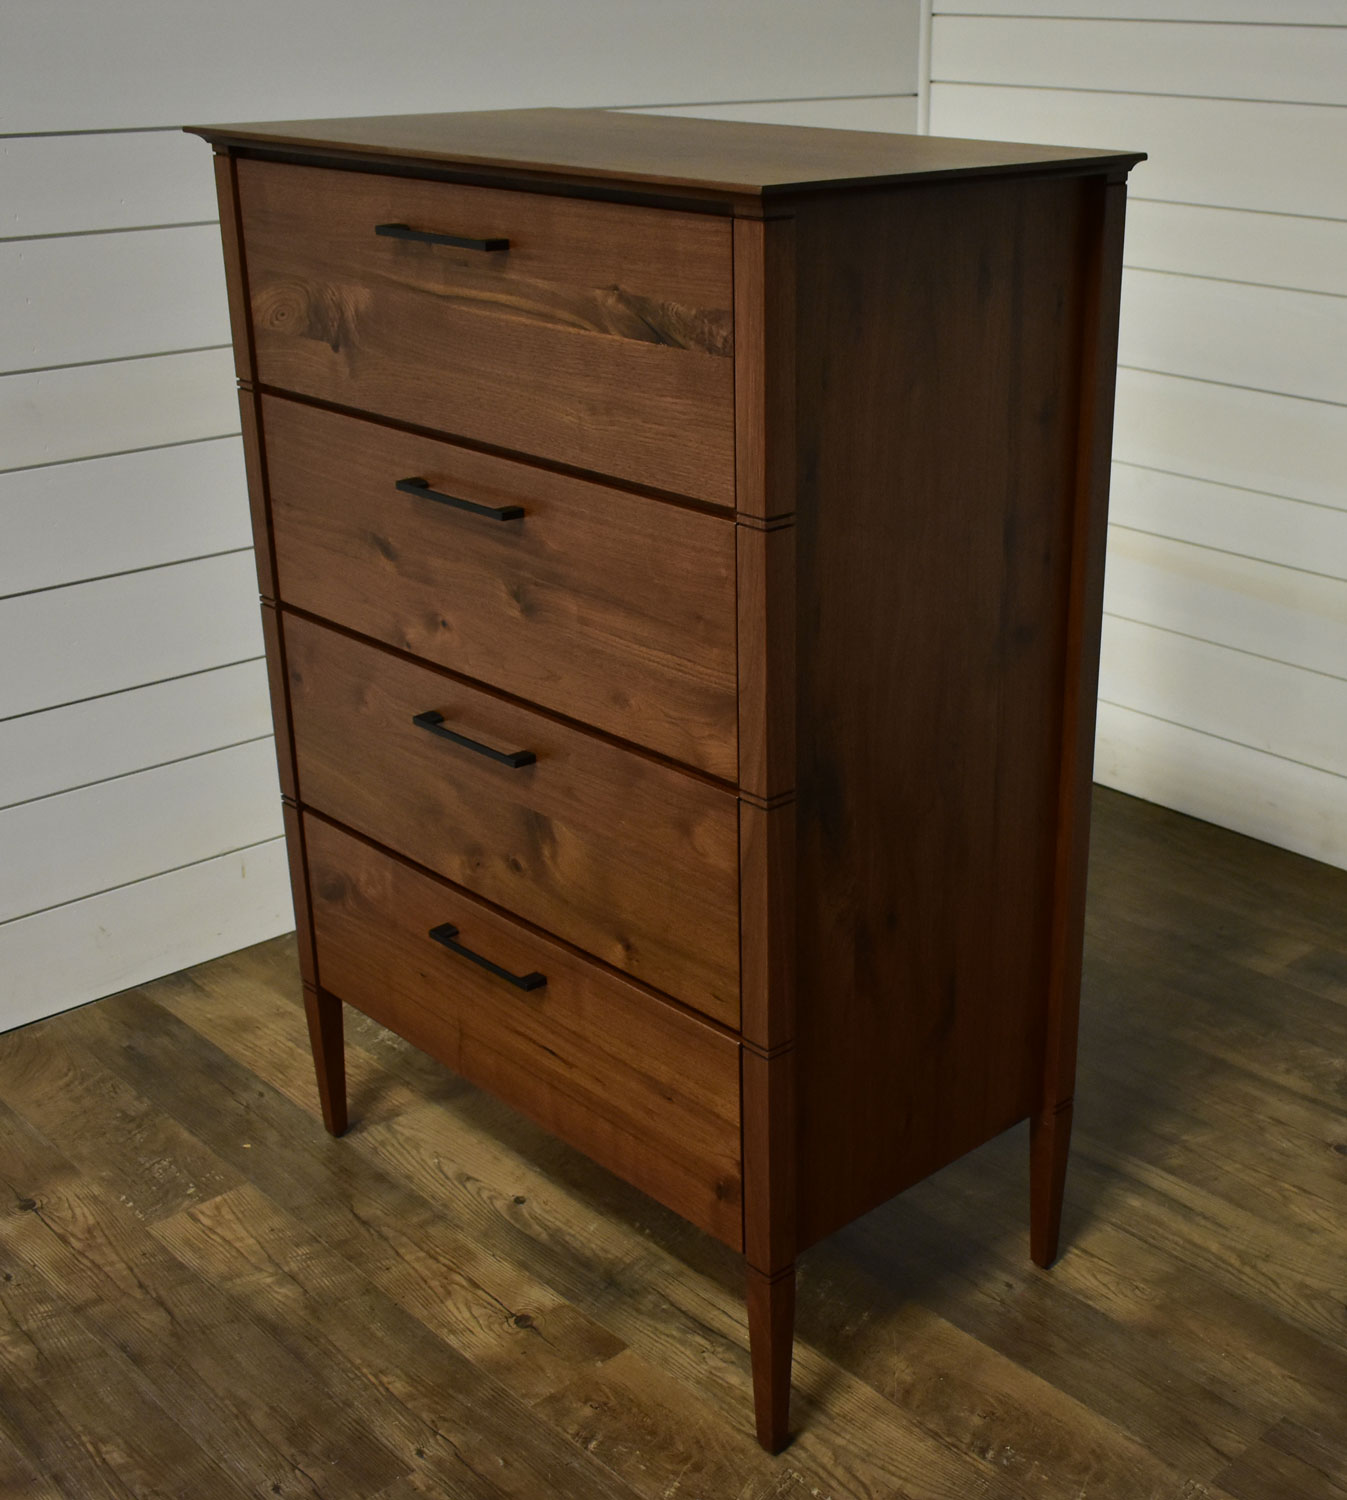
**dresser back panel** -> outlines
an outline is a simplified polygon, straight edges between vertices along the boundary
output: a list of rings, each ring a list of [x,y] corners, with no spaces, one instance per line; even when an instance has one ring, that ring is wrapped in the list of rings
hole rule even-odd
[[[736,771],[735,539],[731,521],[276,397],[261,400],[279,591],[284,601],[732,781]],[[492,509],[518,508],[522,516],[501,521],[395,488],[399,479],[424,478],[432,491]]]
[[[508,1103],[736,1249],[741,1243],[739,1047],[733,1040],[457,892],[313,817],[304,818],[320,984]],[[447,923],[457,929],[455,941],[515,974],[542,974],[546,984],[524,992],[427,936]]]
[[[737,804],[733,796],[703,781],[288,612],[282,618],[301,800],[723,1022],[738,1024]],[[437,728],[468,738],[474,749],[412,721],[427,712],[442,716]],[[534,755],[534,762],[513,768],[483,750]]]
[[[724,217],[247,160],[236,165],[257,380],[261,383],[731,508],[735,501],[731,225]],[[482,250],[376,232],[380,226],[440,237],[507,243],[508,249]]]

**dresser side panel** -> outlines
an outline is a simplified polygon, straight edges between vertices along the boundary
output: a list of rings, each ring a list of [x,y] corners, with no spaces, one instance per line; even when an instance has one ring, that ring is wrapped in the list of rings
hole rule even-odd
[[[1068,612],[1085,354],[1083,331],[1102,177],[929,185],[802,205],[796,226],[799,309],[797,1094],[800,1244],[807,1245],[1030,1114],[1041,1090],[1058,822]]]

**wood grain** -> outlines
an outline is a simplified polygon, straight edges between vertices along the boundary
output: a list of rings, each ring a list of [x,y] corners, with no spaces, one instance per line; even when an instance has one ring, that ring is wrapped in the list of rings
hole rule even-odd
[[[284,634],[302,801],[729,1025],[738,1021],[737,805],[728,792],[365,643],[287,613]],[[500,752],[531,751],[537,762],[514,769],[416,726],[412,718],[428,711],[441,713],[447,729]]]
[[[482,168],[504,177],[628,185],[698,192],[710,198],[752,198],[831,185],[841,188],[946,175],[1017,174],[1045,169],[1097,171],[1137,161],[1135,153],[832,130],[632,114],[590,109],[531,109],[197,126],[189,128],[217,144],[250,148],[266,145],[315,150],[330,157],[357,157]]]
[[[717,218],[244,160],[238,164],[239,198],[250,295],[256,374],[260,382],[568,465],[725,505],[733,504],[733,352],[730,230]],[[375,225],[390,223],[457,236],[508,239],[510,248],[493,254],[376,236]]]
[[[742,1237],[739,1149],[738,1044],[475,902],[314,818],[305,819],[321,986],[394,1029],[737,1249]],[[546,985],[524,994],[430,940],[426,933],[445,922],[458,926],[463,944],[517,974],[544,973]]]
[[[734,286],[736,333],[735,384],[736,436],[736,512],[762,522],[790,515],[795,510],[795,398],[796,392],[795,243],[793,218],[783,217],[765,221],[737,217],[734,223]]]
[[[252,381],[255,377],[249,292],[244,262],[237,187],[237,162],[226,153],[213,157],[221,244],[223,250],[230,328],[237,376],[240,381]]]
[[[797,1060],[800,1107],[800,1244],[805,1245],[1030,1113],[1039,1091],[1063,707],[1063,652],[1076,481],[1083,267],[1092,189],[1077,180],[937,187],[903,198],[853,197],[796,220],[802,329],[799,352],[803,487],[799,507],[800,717]],[[898,418],[868,420],[878,399]]]
[[[796,1021],[795,959],[797,806],[791,801],[766,810],[746,800],[739,801],[740,1027],[744,1040],[766,1053],[794,1040]]]
[[[739,688],[739,784],[742,791],[765,803],[793,792],[796,781],[796,614],[795,610],[796,530],[792,524],[769,530],[742,524],[736,527]]]
[[[269,396],[262,403],[280,589],[287,602],[733,781],[735,777],[735,531],[728,521]],[[394,482],[412,476],[470,503],[524,509],[518,521],[496,522],[395,490]]]
[[[275,601],[278,596],[274,550],[271,528],[265,461],[262,440],[259,397],[254,389],[241,385],[238,393],[247,489],[259,590],[263,600]]]

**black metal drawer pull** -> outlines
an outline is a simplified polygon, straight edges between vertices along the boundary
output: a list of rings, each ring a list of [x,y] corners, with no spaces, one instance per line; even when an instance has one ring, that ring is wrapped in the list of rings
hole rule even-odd
[[[517,975],[457,942],[458,928],[446,922],[429,930],[428,936],[451,951],[467,959],[519,989],[529,992],[543,987],[547,984],[546,976],[536,971],[523,975]]]
[[[520,506],[490,507],[445,494],[432,489],[424,478],[413,477],[395,481],[395,488],[399,491],[498,521],[510,521],[523,518],[526,510]]]
[[[510,245],[509,238],[472,238],[414,229],[404,224],[390,223],[375,225],[376,235],[424,243],[442,245],[483,252],[497,252],[509,250]]]
[[[444,716],[437,711],[429,710],[413,716],[412,722],[416,726],[429,732],[497,762],[516,769],[536,763],[536,754],[529,750],[507,752],[496,749],[444,727]]]

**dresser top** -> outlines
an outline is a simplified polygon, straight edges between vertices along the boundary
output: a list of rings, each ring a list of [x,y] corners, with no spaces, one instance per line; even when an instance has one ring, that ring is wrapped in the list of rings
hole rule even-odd
[[[1126,171],[1144,157],[1139,153],[725,121],[591,109],[534,109],[188,126],[189,130],[222,147],[279,151],[355,161],[414,164],[511,176],[678,190],[716,196],[757,197],[944,177],[1071,172]]]

